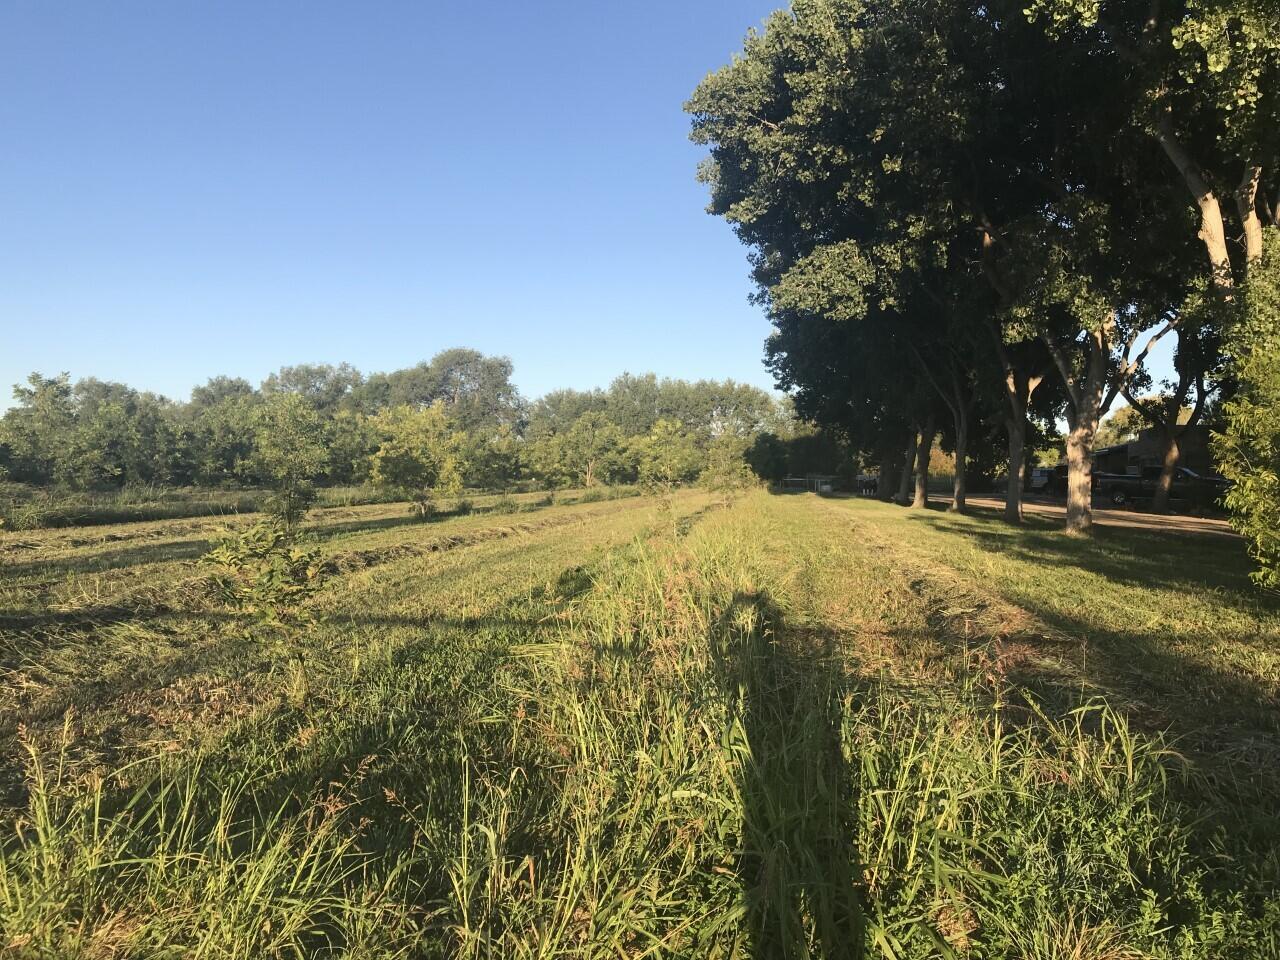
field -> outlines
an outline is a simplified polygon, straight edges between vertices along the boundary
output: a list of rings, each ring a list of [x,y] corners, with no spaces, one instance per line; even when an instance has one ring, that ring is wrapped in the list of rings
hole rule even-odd
[[[1231,538],[1104,528],[1096,544],[1065,538],[1040,519],[1017,531],[986,515],[960,517],[852,499],[689,492],[666,497],[477,500],[474,511],[417,523],[397,504],[315,510],[307,535],[326,552],[329,581],[309,603],[314,622],[305,639],[312,694],[304,709],[285,701],[279,651],[252,640],[244,616],[220,603],[199,560],[221,520],[198,518],[0,534],[0,806],[0,954],[19,958],[118,957],[671,957],[1274,958],[1280,955],[1280,605],[1249,587],[1243,547]]]
[[[103,525],[157,520],[205,517],[229,517],[262,510],[270,495],[270,490],[248,488],[228,489],[143,486],[107,492],[73,492],[57,490],[43,490],[24,484],[0,482],[0,529],[21,531],[48,528]],[[320,508],[357,506],[398,502],[398,494],[367,485],[327,486],[317,490],[317,504]]]

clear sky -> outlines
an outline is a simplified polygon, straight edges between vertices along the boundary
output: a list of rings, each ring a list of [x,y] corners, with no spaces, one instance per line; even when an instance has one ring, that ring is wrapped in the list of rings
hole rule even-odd
[[[723,222],[708,216],[682,104],[702,77],[740,49],[744,34],[783,0],[665,0],[643,3],[502,2],[197,0],[5,0],[0,9],[0,407],[8,402],[8,386],[34,370],[119,380],[181,399],[212,374],[241,375],[255,382],[285,363],[349,361],[367,372],[408,366],[451,345],[511,356],[523,393],[604,384],[622,370],[772,384],[760,361],[768,323],[748,299],[746,252]]]

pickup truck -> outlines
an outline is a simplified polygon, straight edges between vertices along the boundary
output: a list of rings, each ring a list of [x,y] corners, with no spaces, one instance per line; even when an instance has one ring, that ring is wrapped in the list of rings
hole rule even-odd
[[[1161,471],[1159,467],[1144,467],[1139,474],[1094,473],[1093,478],[1094,492],[1116,506],[1124,506],[1138,500],[1151,498],[1155,492]],[[1203,476],[1187,468],[1180,467],[1175,469],[1170,494],[1171,499],[1182,501],[1201,507],[1214,505],[1227,490],[1229,483],[1221,478]]]

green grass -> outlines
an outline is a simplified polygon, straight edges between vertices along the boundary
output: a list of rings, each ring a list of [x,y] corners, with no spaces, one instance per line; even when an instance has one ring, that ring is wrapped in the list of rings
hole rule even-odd
[[[1280,610],[1247,587],[1247,561],[1236,541],[1107,530],[1094,547],[1038,527],[1014,532],[988,517],[960,518],[861,501],[753,494],[729,503],[687,492],[668,500],[495,503],[424,525],[382,505],[317,510],[308,533],[330,558],[333,578],[311,604],[317,625],[305,639],[314,697],[298,711],[281,696],[284,661],[247,640],[244,617],[217,604],[196,564],[212,524],[196,520],[0,536],[0,713],[7,829],[0,839],[0,953],[17,957],[939,957],[1099,958],[1280,956],[1280,843],[1274,763]]]
[[[89,492],[38,489],[24,484],[0,482],[0,529],[22,531],[53,528],[98,526],[151,521],[231,516],[261,512],[271,493],[261,489],[237,489],[153,487],[125,488],[117,491]],[[318,509],[395,503],[407,505],[396,492],[365,485],[323,487],[318,490],[317,505]],[[585,497],[597,500],[636,494],[626,487],[559,491],[555,496],[573,503]],[[469,495],[473,502],[508,501],[519,504],[554,496],[550,494],[513,493],[505,497],[482,494]],[[447,509],[459,501],[446,501]]]

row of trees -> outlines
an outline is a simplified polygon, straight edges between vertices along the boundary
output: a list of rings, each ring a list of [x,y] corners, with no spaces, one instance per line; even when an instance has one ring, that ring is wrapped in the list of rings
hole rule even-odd
[[[1007,518],[1021,519],[1019,476],[1035,436],[1065,422],[1069,531],[1089,532],[1092,455],[1100,420],[1121,397],[1165,438],[1165,468],[1160,500],[1166,500],[1182,431],[1216,401],[1228,417],[1245,401],[1255,416],[1254,426],[1218,447],[1224,471],[1240,480],[1263,463],[1276,470],[1276,445],[1256,418],[1265,389],[1256,344],[1274,341],[1275,297],[1256,289],[1275,282],[1262,263],[1280,225],[1280,6],[1265,0],[796,0],[748,38],[742,55],[700,84],[689,103],[695,140],[712,148],[701,175],[711,188],[710,212],[725,217],[753,252],[753,277],[776,328],[766,350],[778,383],[793,392],[800,414],[840,430],[888,476],[912,459],[923,462],[938,434],[964,464],[976,437],[1003,436],[1008,473]],[[1155,383],[1147,358],[1161,341],[1174,345],[1172,376]],[[955,507],[964,509],[966,470],[956,469]]]
[[[699,476],[712,463],[753,463],[759,475],[774,480],[793,470],[833,472],[849,459],[843,447],[796,423],[788,405],[759,389],[734,382],[661,380],[652,375],[622,375],[605,390],[560,390],[528,403],[511,384],[511,362],[466,350],[450,350],[407,370],[365,377],[349,365],[285,367],[256,389],[244,380],[218,376],[194,390],[188,403],[178,403],[116,383],[34,375],[15,389],[16,404],[0,420],[0,470],[15,481],[80,489],[106,489],[130,484],[267,485],[277,490],[285,518],[304,506],[314,482],[369,482],[406,491],[424,509],[432,496],[466,487],[504,489],[526,480],[551,486],[650,481],[682,484]]]

